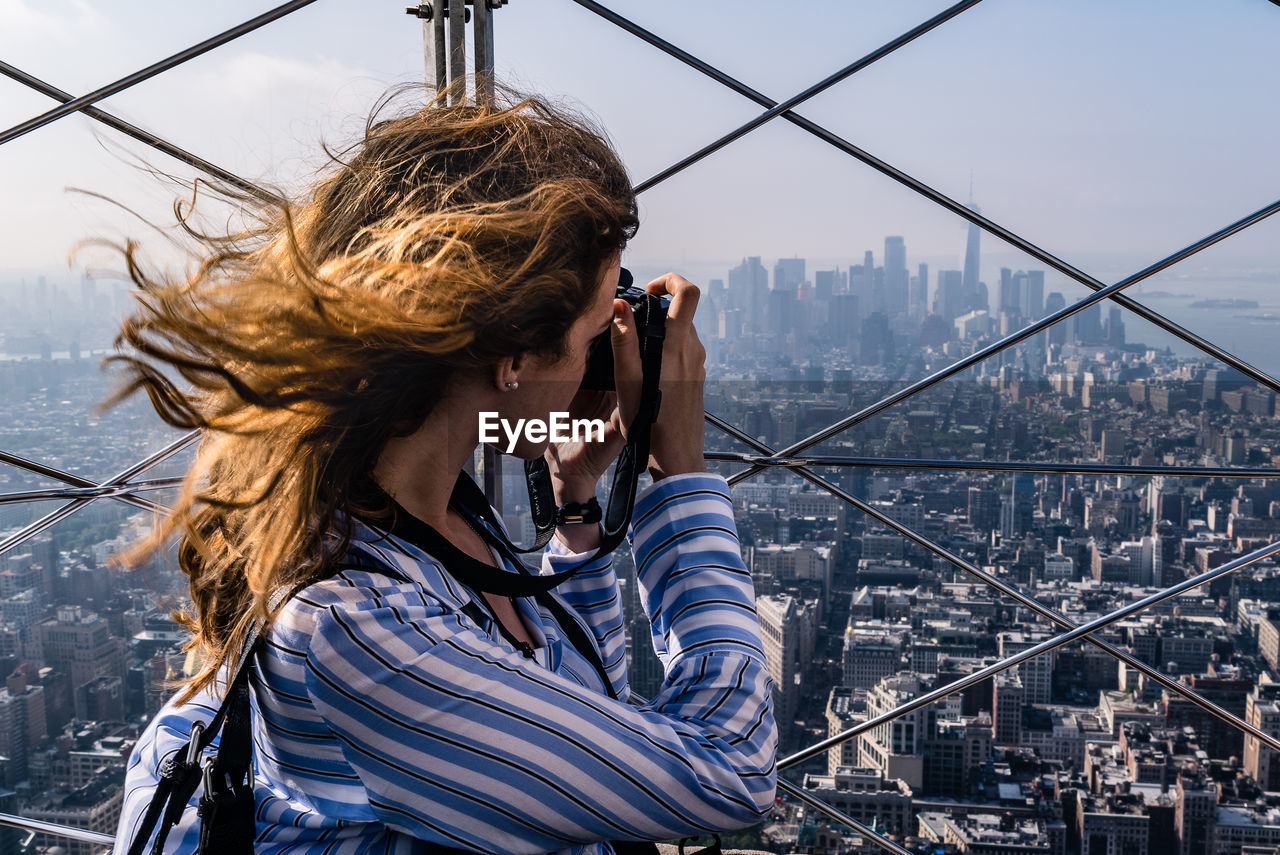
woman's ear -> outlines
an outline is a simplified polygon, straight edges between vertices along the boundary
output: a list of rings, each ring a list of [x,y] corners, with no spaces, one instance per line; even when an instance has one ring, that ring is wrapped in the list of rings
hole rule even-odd
[[[507,357],[501,360],[494,366],[493,375],[494,387],[500,391],[511,391],[518,387],[519,372],[523,361],[521,355]]]

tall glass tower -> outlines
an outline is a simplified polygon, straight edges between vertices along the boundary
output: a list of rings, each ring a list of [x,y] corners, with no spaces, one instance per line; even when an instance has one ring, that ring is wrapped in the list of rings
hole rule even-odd
[[[980,235],[980,228],[975,224],[969,223],[968,234],[963,273],[962,288],[965,301],[969,304],[969,308],[988,308],[985,306],[978,306],[974,305],[976,298],[979,293]],[[980,213],[980,209],[970,201],[968,208],[976,213]]]

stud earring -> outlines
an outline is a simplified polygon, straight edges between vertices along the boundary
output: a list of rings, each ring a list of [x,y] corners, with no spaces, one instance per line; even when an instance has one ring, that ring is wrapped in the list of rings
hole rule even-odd
[[[514,390],[518,388],[518,381],[509,381],[505,383],[505,388],[509,390]]]

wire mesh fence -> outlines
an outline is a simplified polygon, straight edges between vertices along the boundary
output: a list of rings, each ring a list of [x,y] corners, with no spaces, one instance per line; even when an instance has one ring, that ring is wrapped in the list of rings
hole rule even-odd
[[[773,448],[709,412],[707,422],[749,451],[708,451],[707,460],[746,464],[728,478],[732,485],[766,472],[783,468],[833,496],[955,568],[1058,627],[1061,633],[946,685],[921,694],[894,709],[779,760],[779,770],[790,769],[842,743],[1075,640],[1087,642],[1219,720],[1280,752],[1279,740],[1100,636],[1100,630],[1191,590],[1280,553],[1280,543],[1272,543],[1080,625],[816,472],[816,468],[836,468],[1182,476],[1210,478],[1276,478],[1276,470],[1256,467],[1203,467],[919,459],[805,454],[810,449],[1003,352],[1094,305],[1110,300],[1273,391],[1280,392],[1280,382],[1255,366],[1123,293],[1126,289],[1280,212],[1280,200],[1246,215],[1121,280],[1107,284],[797,112],[804,103],[978,5],[982,0],[962,0],[782,102],[776,101],[594,0],[573,2],[765,109],[758,115],[635,186],[641,194],[778,118],[782,119],[1094,292],[1084,299],[1045,316],[783,448]],[[1,145],[78,112],[253,195],[271,199],[274,194],[208,161],[93,106],[98,102],[308,5],[314,0],[294,0],[155,64],[78,98],[8,63],[0,62],[0,73],[59,102],[59,106],[0,133]],[[0,495],[0,505],[57,498],[70,501],[0,542],[0,554],[18,546],[95,501],[108,497],[152,512],[164,509],[140,494],[176,485],[175,479],[136,480],[154,466],[189,446],[198,437],[191,433],[100,483],[3,451],[0,461],[63,483],[62,487]],[[881,832],[836,809],[787,780],[780,780],[780,789],[889,852],[909,851]],[[45,823],[0,815],[0,822],[53,834],[59,830]],[[106,843],[105,837],[66,828],[64,834],[87,842]],[[482,46],[492,60],[492,29],[485,30]],[[444,14],[434,27],[439,48]]]

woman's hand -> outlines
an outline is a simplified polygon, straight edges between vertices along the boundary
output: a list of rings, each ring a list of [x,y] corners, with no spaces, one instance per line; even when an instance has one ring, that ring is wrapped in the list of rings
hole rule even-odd
[[[649,283],[645,288],[650,294],[672,296],[667,314],[660,382],[662,395],[657,419],[652,428],[648,469],[655,481],[671,475],[706,471],[704,452],[704,412],[705,352],[692,322],[699,299],[699,289],[680,275],[669,273]],[[634,412],[638,405],[642,374],[634,319],[629,309],[621,323],[615,311],[614,348],[617,386],[624,411]]]
[[[678,275],[670,272],[645,286],[651,294],[672,296],[667,316],[660,384],[662,395],[658,417],[652,428],[648,469],[655,480],[674,474],[707,471],[703,457],[705,353],[692,322],[700,295],[697,287]],[[546,453],[557,503],[585,501],[595,495],[595,485],[625,445],[627,432],[638,410],[643,376],[634,312],[625,300],[615,300],[612,333],[616,393],[580,389],[570,404],[570,418],[597,418],[607,421],[603,442],[570,442],[550,445]]]
[[[615,392],[580,389],[569,404],[570,419],[600,419],[606,423],[603,441],[573,441],[550,444],[545,454],[551,476],[554,495],[558,504],[562,505],[569,502],[584,502],[594,496],[597,482],[621,451],[625,443],[621,419],[617,409]]]

